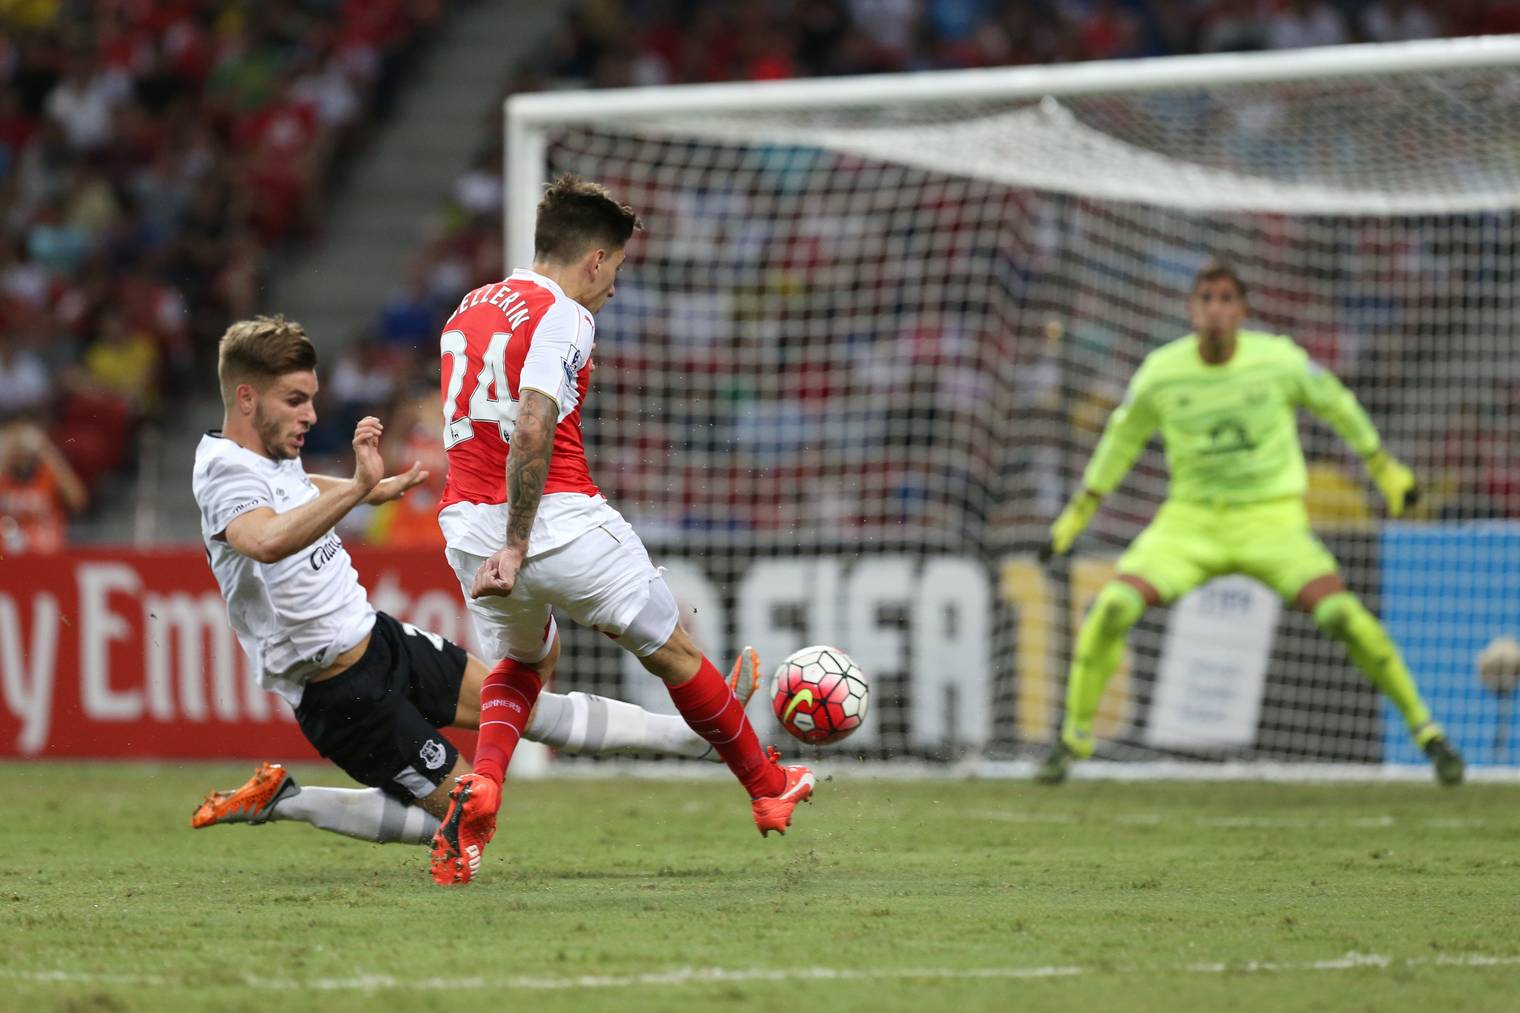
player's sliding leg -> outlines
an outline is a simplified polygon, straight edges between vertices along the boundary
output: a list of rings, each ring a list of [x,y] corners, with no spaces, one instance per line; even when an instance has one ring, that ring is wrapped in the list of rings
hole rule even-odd
[[[238,789],[211,792],[192,815],[192,827],[201,828],[224,823],[260,824],[284,821],[302,821],[317,828],[376,843],[429,844],[449,806],[448,792],[436,791],[411,805],[378,788],[351,789],[300,785],[282,765],[265,763]],[[653,714],[629,703],[578,693],[563,695],[542,693],[524,736],[572,753],[653,753],[718,760],[717,752],[678,716]],[[753,648],[746,646],[734,663],[727,682],[742,704],[748,702],[759,682],[759,662]],[[484,665],[477,662],[479,671],[468,671],[455,723],[473,727],[478,721],[479,687],[484,677]]]
[[[577,692],[564,695],[542,692],[523,736],[570,754],[612,755],[649,753],[722,762],[718,752],[679,716],[654,713],[624,701]],[[746,646],[734,663],[726,683],[743,708],[748,703],[759,682],[759,660],[754,648]]]
[[[1464,765],[1461,757],[1447,739],[1441,726],[1434,722],[1396,646],[1376,617],[1337,580],[1338,588],[1312,604],[1312,614],[1317,624],[1324,632],[1344,645],[1350,658],[1374,686],[1386,696],[1400,712],[1415,742],[1431,760],[1436,777],[1444,785],[1460,784],[1464,775]]]
[[[1147,596],[1135,583],[1114,579],[1101,589],[1078,632],[1068,678],[1065,711],[1060,737],[1037,771],[1036,779],[1042,783],[1056,784],[1066,779],[1072,759],[1090,757],[1094,749],[1093,724],[1103,691],[1119,665],[1128,633],[1143,614],[1147,605]]]
[[[432,838],[440,819],[417,805],[411,805],[377,788],[353,789],[299,786],[291,774],[280,765],[263,763],[251,779],[236,790],[211,793],[192,816],[192,827],[199,828],[225,823],[258,824],[281,821],[300,821],[324,830],[375,843],[424,844]]]

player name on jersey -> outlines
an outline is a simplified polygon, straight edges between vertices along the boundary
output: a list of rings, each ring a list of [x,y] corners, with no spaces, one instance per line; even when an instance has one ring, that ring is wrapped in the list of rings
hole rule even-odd
[[[533,312],[524,302],[523,293],[510,289],[508,280],[491,285],[483,286],[467,294],[452,315],[456,316],[478,305],[484,304],[494,306],[500,309],[506,318],[510,330],[516,330],[531,318]]]

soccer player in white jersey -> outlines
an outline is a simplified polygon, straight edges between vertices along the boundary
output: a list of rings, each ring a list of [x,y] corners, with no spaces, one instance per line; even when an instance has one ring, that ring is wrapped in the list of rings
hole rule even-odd
[[[596,313],[609,299],[638,217],[597,184],[565,174],[548,186],[536,212],[534,266],[467,294],[441,333],[444,438],[450,466],[440,517],[450,563],[456,570],[485,649],[501,659],[482,686],[480,736],[474,771],[460,778],[433,848],[432,876],[440,885],[467,883],[478,868],[482,850],[495,831],[504,773],[543,683],[552,673],[560,649],[552,606],[612,638],[665,684],[680,714],[721,755],[751,797],[753,817],[762,835],[785,831],[797,803],[811,796],[815,777],[804,765],[782,766],[774,749],[767,754],[723,678],[678,624],[675,599],[632,528],[606,501],[591,478],[582,443],[581,410],[591,381]]]
[[[442,786],[470,768],[438,728],[476,728],[485,664],[442,637],[399,622],[372,607],[334,527],[358,503],[396,499],[428,476],[415,464],[404,474],[385,478],[378,444],[384,428],[376,418],[361,419],[354,434],[355,472],[350,480],[306,474],[299,458],[305,435],[315,420],[316,352],[301,326],[280,317],[261,317],[233,324],[220,342],[219,370],[225,413],[222,430],[205,435],[196,451],[193,481],[207,557],[227,604],[229,619],[263,686],[291,703],[302,732],[318,750],[370,790],[300,787],[279,765],[263,764],[248,783],[233,792],[213,792],[192,817],[192,826],[294,819],[365,840],[430,842],[449,801]],[[575,693],[540,695],[525,734],[570,752],[664,752],[699,758],[712,750],[677,717],[649,713],[628,703]],[[747,700],[758,675],[758,661],[747,647],[731,674],[732,689]]]

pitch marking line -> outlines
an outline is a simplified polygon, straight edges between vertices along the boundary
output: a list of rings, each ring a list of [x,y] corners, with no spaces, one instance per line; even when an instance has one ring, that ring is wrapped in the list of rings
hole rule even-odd
[[[1433,829],[1486,829],[1490,824],[1482,818],[1426,818],[1401,820],[1391,815],[1385,815],[1340,819],[1316,819],[1292,817],[1238,816],[1177,818],[1155,813],[1074,814],[1067,812],[1027,812],[996,810],[976,810],[962,814],[968,819],[1000,822],[1055,825],[1094,822],[1109,822],[1123,825],[1152,826],[1169,822],[1221,829],[1306,829],[1318,827],[1346,827],[1366,829],[1379,829],[1393,827],[1401,823]]]
[[[1520,966],[1520,957],[1470,953],[1399,959],[1382,955],[1351,952],[1336,958],[1306,962],[1253,961],[1230,963],[1197,963],[1167,967],[1100,968],[1080,965],[958,969],[843,969],[822,967],[765,969],[683,968],[629,975],[587,975],[568,977],[542,977],[528,976],[406,979],[384,974],[365,974],[342,978],[278,979],[246,976],[235,987],[271,991],[445,991],[502,990],[555,991],[676,986],[716,983],[815,981],[946,980],[1015,980],[1107,975],[1190,973],[1195,974],[1262,974],[1419,968],[1486,968]],[[166,987],[185,987],[202,985],[194,977],[27,970],[0,967],[0,978],[32,983]]]

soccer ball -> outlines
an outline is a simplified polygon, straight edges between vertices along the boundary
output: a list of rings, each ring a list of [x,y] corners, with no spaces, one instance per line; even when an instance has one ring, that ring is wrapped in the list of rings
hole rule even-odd
[[[1481,680],[1489,689],[1497,693],[1512,693],[1520,683],[1520,643],[1512,636],[1505,635],[1495,638],[1477,657],[1478,672]]]
[[[862,725],[868,708],[868,689],[864,673],[849,656],[836,647],[811,645],[788,656],[775,671],[770,688],[772,708],[783,728],[794,737],[809,744],[820,745],[840,741]]]

